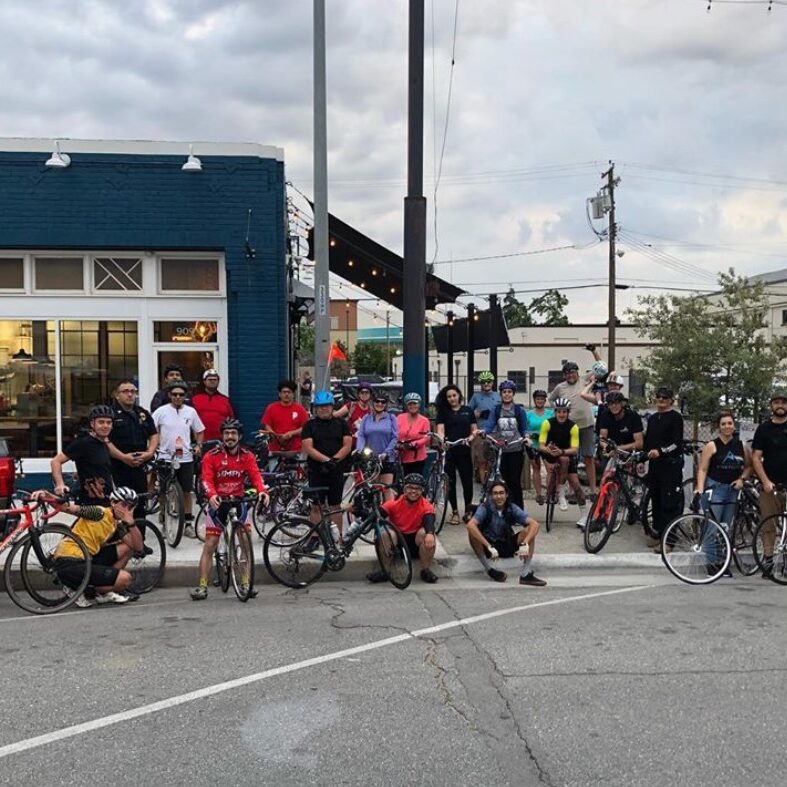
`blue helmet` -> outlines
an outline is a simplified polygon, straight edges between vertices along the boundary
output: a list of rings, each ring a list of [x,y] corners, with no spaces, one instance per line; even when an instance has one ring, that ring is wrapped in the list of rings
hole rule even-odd
[[[506,389],[511,389],[515,394],[517,391],[517,386],[511,379],[506,379],[501,382],[498,387],[499,391],[501,392]]]
[[[320,390],[315,393],[312,403],[315,406],[329,405],[333,406],[335,403],[335,397],[330,391],[324,390]]]

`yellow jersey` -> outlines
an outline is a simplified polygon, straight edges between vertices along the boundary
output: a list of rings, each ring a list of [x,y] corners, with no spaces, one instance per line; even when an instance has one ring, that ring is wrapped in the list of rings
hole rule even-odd
[[[97,554],[104,545],[118,529],[118,525],[111,507],[89,506],[81,506],[79,513],[79,517],[71,529],[85,543],[91,556]],[[82,559],[83,555],[81,551],[71,539],[63,539],[52,554],[56,558],[71,558]]]

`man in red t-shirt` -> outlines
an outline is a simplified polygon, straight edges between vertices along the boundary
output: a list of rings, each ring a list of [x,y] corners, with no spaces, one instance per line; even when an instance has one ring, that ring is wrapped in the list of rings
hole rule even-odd
[[[310,418],[306,409],[294,401],[297,385],[293,380],[284,380],[278,384],[279,400],[268,405],[263,414],[261,420],[262,431],[268,434],[273,438],[270,443],[270,452],[299,452],[301,448],[301,434],[302,428]]]
[[[235,417],[234,410],[228,397],[218,391],[220,379],[216,369],[207,369],[202,376],[204,391],[193,396],[191,404],[197,412],[205,427],[203,441],[218,441],[222,439],[220,426],[224,421]]]
[[[382,508],[387,515],[391,523],[397,527],[403,536],[412,558],[418,558],[421,565],[420,578],[429,584],[437,582],[438,578],[430,568],[436,550],[435,521],[435,510],[431,503],[424,498],[425,480],[420,474],[411,473],[405,476],[403,494],[396,499],[383,503]],[[366,575],[369,582],[382,582],[388,580],[385,571],[379,570]]]

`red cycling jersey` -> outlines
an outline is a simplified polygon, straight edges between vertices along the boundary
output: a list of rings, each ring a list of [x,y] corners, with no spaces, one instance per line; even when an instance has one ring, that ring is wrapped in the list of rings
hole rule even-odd
[[[209,452],[203,457],[201,467],[203,487],[210,498],[215,495],[240,497],[244,494],[247,479],[258,493],[268,492],[266,488],[252,452],[244,448],[240,447],[236,455],[228,453],[222,445]]]

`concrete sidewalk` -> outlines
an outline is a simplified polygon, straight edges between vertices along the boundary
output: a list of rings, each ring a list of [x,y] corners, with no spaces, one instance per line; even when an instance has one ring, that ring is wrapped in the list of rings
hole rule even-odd
[[[618,533],[613,534],[599,555],[585,553],[582,541],[582,533],[576,526],[578,508],[572,504],[566,512],[556,511],[556,521],[548,534],[544,526],[544,507],[536,505],[534,500],[528,500],[525,509],[543,525],[537,540],[532,566],[536,574],[548,579],[550,570],[582,570],[613,569],[658,570],[663,567],[660,555],[647,548],[642,528],[638,525],[631,526],[623,525]],[[438,538],[435,573],[442,577],[482,574],[482,566],[472,553],[468,542],[465,525],[451,526],[446,523]],[[168,548],[164,586],[188,586],[196,584],[202,544],[195,539],[184,538],[176,549]],[[327,571],[320,581],[362,581],[369,572],[379,568],[373,546],[358,541],[344,568],[337,572]],[[255,584],[268,583],[273,581],[265,569],[262,556],[262,541],[254,531],[253,538],[256,568]],[[500,568],[513,576],[518,572],[518,558],[498,560]],[[413,576],[417,577],[418,569],[416,563]]]

